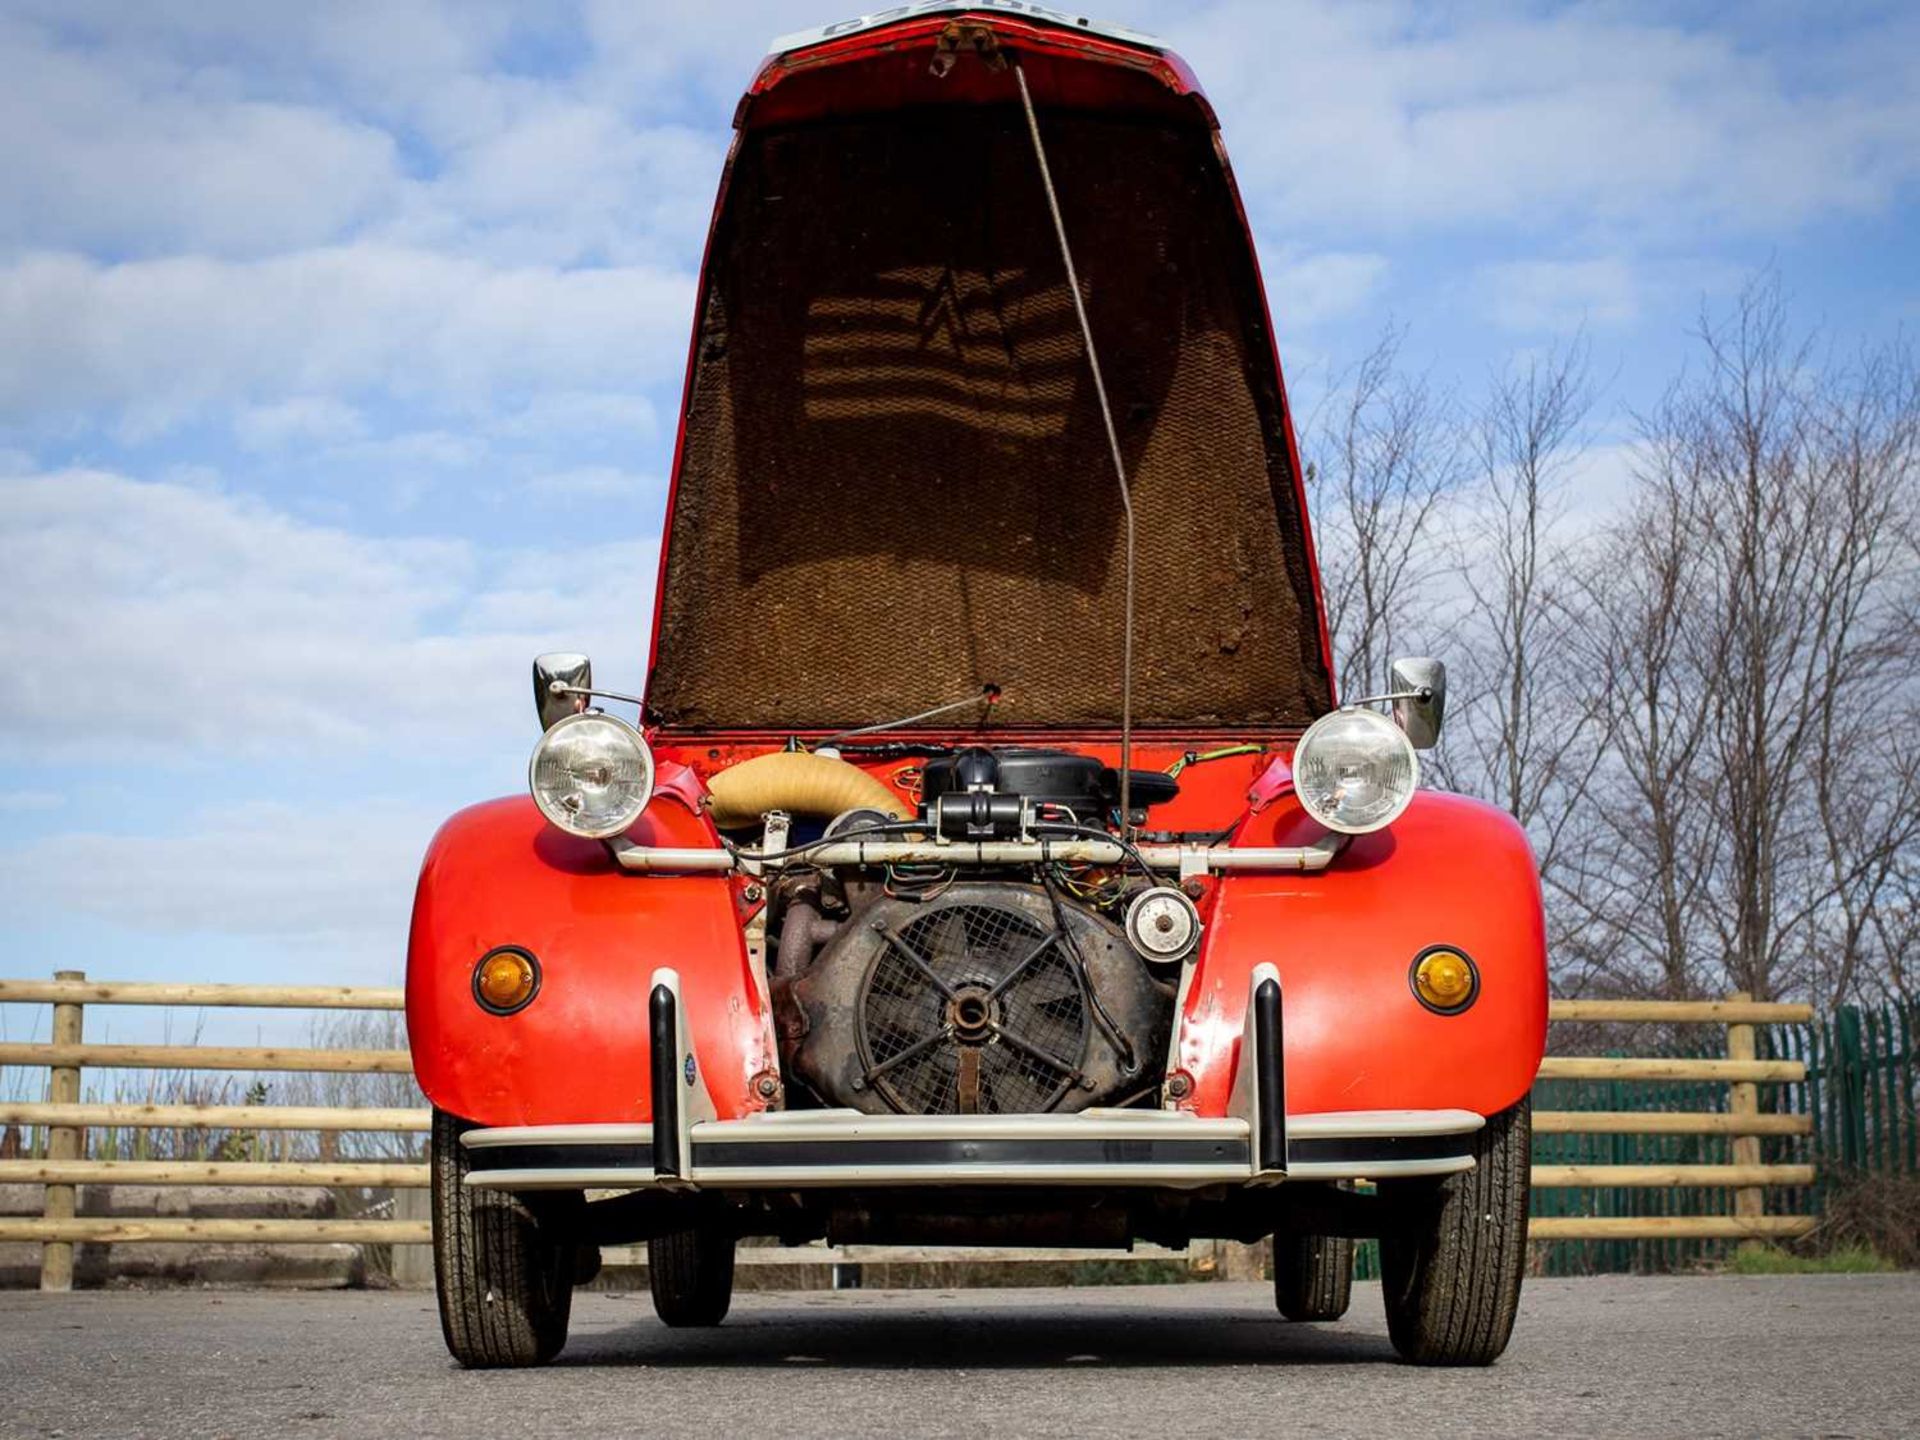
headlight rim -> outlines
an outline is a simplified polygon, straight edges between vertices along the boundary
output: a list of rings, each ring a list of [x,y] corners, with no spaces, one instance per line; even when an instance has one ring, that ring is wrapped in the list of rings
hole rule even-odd
[[[597,710],[588,710],[563,717],[546,730],[536,743],[528,763],[528,790],[537,807],[548,822],[564,833],[588,840],[610,840],[624,833],[638,820],[651,802],[657,786],[657,764],[650,745],[638,729],[619,717]],[[555,812],[544,799],[538,781],[538,766],[552,739],[568,728],[589,722],[611,725],[633,743],[645,767],[645,782],[641,789],[639,802],[623,820],[600,827],[584,827]]]
[[[1296,798],[1310,817],[1330,831],[1353,836],[1375,833],[1392,825],[1405,814],[1419,788],[1420,770],[1418,754],[1404,732],[1387,716],[1362,706],[1343,706],[1321,716],[1308,726],[1294,746],[1290,762]],[[1319,810],[1299,782],[1303,758],[1310,753],[1310,743],[1317,732],[1335,720],[1363,717],[1384,735],[1391,737],[1405,755],[1409,768],[1409,783],[1404,794],[1386,816],[1367,825],[1343,823]]]

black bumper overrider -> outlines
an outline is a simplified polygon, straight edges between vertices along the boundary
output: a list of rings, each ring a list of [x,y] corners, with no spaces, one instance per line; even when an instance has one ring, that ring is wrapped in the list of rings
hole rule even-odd
[[[768,1112],[738,1120],[716,1120],[685,1033],[678,978],[671,970],[656,971],[650,997],[652,1124],[595,1124],[490,1128],[465,1133],[472,1187],[516,1190],[655,1187],[721,1189],[972,1184],[1175,1187],[1447,1174],[1472,1167],[1472,1141],[1483,1117],[1463,1110],[1366,1111],[1288,1116],[1284,1108],[1280,989],[1273,967],[1260,966],[1253,978],[1230,1114],[1209,1118],[1178,1111],[1092,1110],[1063,1115],[878,1116],[850,1110]]]

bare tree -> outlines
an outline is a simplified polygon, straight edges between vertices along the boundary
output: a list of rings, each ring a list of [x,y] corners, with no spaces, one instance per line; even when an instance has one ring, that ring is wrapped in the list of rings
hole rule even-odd
[[[1579,532],[1564,520],[1592,399],[1585,337],[1497,374],[1473,426],[1400,362],[1401,333],[1388,330],[1309,434],[1309,477],[1342,689],[1373,688],[1394,652],[1432,648],[1453,661],[1455,713],[1433,776],[1503,806],[1527,828],[1541,863],[1559,988],[1680,996],[1736,990],[1834,1000],[1920,990],[1910,953],[1920,937],[1920,729],[1909,721],[1920,695],[1920,378],[1903,343],[1838,363],[1795,332],[1776,277],[1749,284],[1722,316],[1702,315],[1696,364],[1639,420],[1631,492],[1617,520]]]
[[[1575,662],[1586,597],[1576,583],[1573,545],[1562,532],[1566,492],[1583,448],[1582,427],[1592,404],[1586,340],[1578,335],[1569,344],[1495,374],[1472,436],[1479,481],[1460,504],[1452,540],[1464,612],[1450,649],[1459,700],[1439,773],[1447,784],[1498,803],[1529,830],[1547,884],[1553,886],[1561,849],[1582,808],[1582,798],[1603,754],[1607,708]]]
[[[1819,480],[1829,521],[1821,549],[1823,621],[1835,651],[1816,717],[1812,781],[1824,864],[1810,876],[1803,895],[1816,929],[1807,988],[1837,1001],[1869,987],[1910,997],[1904,947],[1916,939],[1913,898],[1920,839],[1920,740],[1910,724],[1886,722],[1920,695],[1915,662],[1920,659],[1920,378],[1906,347],[1899,346],[1863,357],[1847,390],[1824,394],[1808,416],[1822,470]]]
[[[1736,987],[1762,997],[1792,990],[1831,1000],[1849,992],[1882,951],[1916,838],[1914,743],[1876,717],[1917,698],[1913,538],[1916,408],[1913,366],[1900,348],[1845,367],[1818,364],[1809,341],[1794,339],[1777,282],[1770,275],[1747,287],[1724,320],[1702,320],[1703,374],[1677,384],[1643,425],[1639,493],[1632,514],[1598,546],[1593,595],[1614,743],[1593,810],[1603,840],[1585,857],[1574,899],[1596,955],[1612,947],[1617,981],[1653,978],[1669,993]]]
[[[1695,934],[1709,827],[1690,801],[1700,750],[1707,737],[1711,700],[1691,666],[1688,618],[1712,603],[1690,561],[1689,538],[1697,525],[1692,436],[1671,396],[1645,430],[1636,472],[1637,492],[1626,516],[1595,541],[1580,568],[1585,624],[1567,637],[1588,689],[1605,708],[1608,743],[1588,790],[1582,848],[1565,857],[1553,893],[1558,931],[1582,973],[1580,989],[1599,976],[1609,989],[1688,996],[1704,981]]]
[[[277,1103],[326,1107],[409,1109],[423,1107],[426,1103],[412,1075],[368,1072],[315,1072],[286,1076]],[[402,1016],[391,1012],[335,1011],[319,1015],[311,1026],[313,1045],[325,1049],[380,1050],[405,1049],[407,1042]],[[419,1159],[421,1137],[406,1133],[366,1132],[320,1135],[323,1158],[386,1159]]]
[[[1331,402],[1332,414],[1309,427],[1307,475],[1318,537],[1323,586],[1342,692],[1357,693],[1380,686],[1388,662],[1411,634],[1420,634],[1424,605],[1446,561],[1434,534],[1444,500],[1459,486],[1466,469],[1457,424],[1448,403],[1436,395],[1425,376],[1409,374],[1399,367],[1403,331],[1388,329]]]

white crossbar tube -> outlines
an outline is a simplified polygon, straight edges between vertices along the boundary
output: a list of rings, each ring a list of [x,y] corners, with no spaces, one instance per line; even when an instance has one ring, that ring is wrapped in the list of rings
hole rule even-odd
[[[625,840],[610,841],[610,848],[623,869],[648,873],[759,872],[789,863],[829,866],[929,865],[992,866],[1051,863],[1118,865],[1127,855],[1119,843],[1088,838],[1039,841],[944,842],[892,840],[848,841],[816,846],[794,853],[790,859],[762,857],[754,852],[707,848],[644,847]],[[1142,860],[1152,868],[1188,874],[1204,870],[1317,871],[1327,867],[1337,850],[1333,842],[1300,847],[1262,847],[1143,845],[1135,847]]]

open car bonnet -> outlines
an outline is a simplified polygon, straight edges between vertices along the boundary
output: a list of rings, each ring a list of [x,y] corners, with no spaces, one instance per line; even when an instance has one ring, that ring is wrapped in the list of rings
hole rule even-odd
[[[1126,547],[1116,475],[1019,91],[1016,64],[1030,85],[1129,477],[1137,527],[1134,724],[1167,731],[1297,729],[1332,705],[1324,630],[1290,424],[1251,242],[1210,109],[1183,64],[1152,41],[1029,5],[903,7],[780,41],[742,103],[702,275],[662,563],[648,717],[669,730],[820,732],[870,724],[999,686],[996,723],[1023,730],[1118,730]]]

